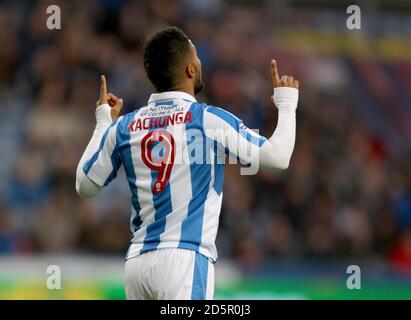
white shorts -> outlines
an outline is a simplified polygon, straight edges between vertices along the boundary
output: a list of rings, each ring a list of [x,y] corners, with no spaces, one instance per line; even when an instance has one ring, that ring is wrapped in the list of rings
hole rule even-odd
[[[173,248],[165,248],[148,252],[129,259],[125,263],[125,290],[127,299],[147,300],[209,300],[213,299],[214,289],[214,266],[208,258],[194,251],[185,249]]]

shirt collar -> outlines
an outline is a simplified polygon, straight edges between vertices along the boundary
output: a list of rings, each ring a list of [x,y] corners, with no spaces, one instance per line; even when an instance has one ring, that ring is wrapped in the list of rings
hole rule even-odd
[[[185,92],[179,91],[168,91],[164,92],[151,94],[148,103],[149,104],[159,100],[182,99],[187,100],[193,102],[197,102],[195,98],[189,94]]]

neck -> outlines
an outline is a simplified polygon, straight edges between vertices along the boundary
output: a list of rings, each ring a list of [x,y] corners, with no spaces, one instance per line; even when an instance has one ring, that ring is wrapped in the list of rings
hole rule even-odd
[[[171,88],[169,91],[178,91],[187,93],[194,97],[195,95],[193,86],[189,84],[186,84],[184,83]]]

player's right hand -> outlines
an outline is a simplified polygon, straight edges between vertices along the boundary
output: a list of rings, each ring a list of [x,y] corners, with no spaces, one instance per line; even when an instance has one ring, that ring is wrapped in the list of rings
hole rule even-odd
[[[298,89],[299,87],[299,81],[294,79],[292,76],[284,75],[280,78],[278,72],[276,60],[272,59],[274,60],[271,60],[271,68],[272,74],[273,86],[274,88],[279,87],[290,87]]]
[[[106,79],[104,75],[101,75],[101,81],[100,96],[97,102],[96,103],[97,107],[98,107],[102,105],[107,104],[111,107],[110,114],[113,121],[117,119],[119,116],[120,112],[123,107],[123,101],[122,99],[117,97],[113,94],[111,93],[107,93],[107,88]]]

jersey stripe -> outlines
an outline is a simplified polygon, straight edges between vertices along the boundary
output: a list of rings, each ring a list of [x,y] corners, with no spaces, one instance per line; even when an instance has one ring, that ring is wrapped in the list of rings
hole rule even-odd
[[[122,120],[119,124],[117,132],[117,142],[118,146],[122,149],[122,159],[126,173],[132,195],[132,204],[134,211],[131,218],[131,227],[133,232],[137,231],[140,227],[142,222],[140,215],[141,208],[138,197],[136,183],[137,179],[131,153],[130,134],[127,127],[131,120],[135,117],[136,112],[133,112],[122,119]]]
[[[146,235],[144,240],[144,244],[140,252],[140,253],[144,253],[156,249],[160,242],[160,238],[161,234],[165,231],[166,223],[166,219],[167,215],[173,211],[170,188],[170,182],[168,181],[164,189],[161,193],[157,194],[153,194],[153,203],[155,211],[154,216],[154,222],[147,226],[147,230]],[[160,172],[151,169],[151,188],[153,188]],[[155,107],[162,105],[173,105],[173,100],[160,101],[155,102]],[[156,129],[151,128],[147,131],[150,132]],[[164,127],[163,130],[167,130],[167,127]]]
[[[191,180],[189,168],[186,164],[189,163],[189,156],[186,144],[185,126],[169,126],[168,130],[174,137],[176,148],[176,155],[181,158],[176,158],[176,162],[173,167],[170,178],[170,191],[173,207],[173,213],[168,215],[167,214],[166,231],[160,237],[160,243],[157,248],[169,247],[171,241],[178,245],[181,234],[181,223],[187,215],[189,203],[192,196],[190,188],[186,187],[191,185]],[[186,113],[192,102],[183,104]]]
[[[208,259],[200,253],[196,252],[195,255],[194,270],[193,274],[192,291],[191,300],[202,300],[206,299],[207,286],[208,270]]]
[[[221,194],[223,190],[224,176],[224,164],[223,160],[224,154],[222,150],[220,153],[220,149],[218,147],[218,142],[214,140],[213,144],[214,152],[214,184],[213,186],[217,194],[219,195]]]
[[[117,138],[116,141],[116,145],[113,151],[111,158],[111,160],[113,167],[112,171],[108,177],[104,184],[104,186],[107,186],[110,182],[116,178],[117,174],[118,171],[121,165],[121,161],[117,146]]]
[[[208,163],[203,164],[193,163],[191,160],[190,169],[192,196],[189,205],[187,217],[183,220],[179,248],[189,248],[194,250],[198,250],[201,240],[204,211],[204,206],[208,192],[211,178],[211,165]],[[201,130],[203,147],[202,149],[203,153],[202,159],[206,159],[207,155],[206,144],[206,138],[202,124],[203,122],[203,109],[201,105],[193,102],[189,109],[192,114],[193,122],[186,122],[186,131],[193,129],[197,129]],[[194,156],[189,152],[190,158]]]
[[[136,182],[138,198],[141,206],[140,217],[142,221],[139,230],[135,232],[131,242],[135,244],[129,254],[133,256],[140,253],[140,251],[144,244],[144,240],[147,232],[147,226],[154,222],[154,209],[152,192],[151,188],[151,171],[143,162],[141,155],[141,141],[144,135],[147,134],[148,130],[142,130],[140,131],[131,133],[131,138],[130,142],[131,146],[132,160],[138,180]],[[136,115],[132,120],[136,120],[141,112],[148,109],[143,108],[138,111]]]

